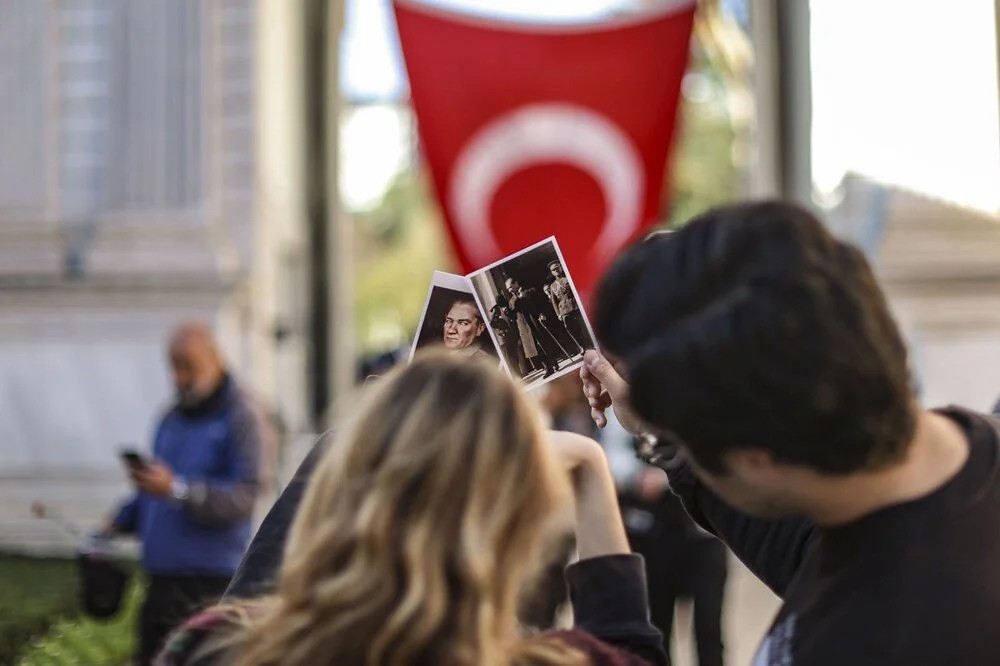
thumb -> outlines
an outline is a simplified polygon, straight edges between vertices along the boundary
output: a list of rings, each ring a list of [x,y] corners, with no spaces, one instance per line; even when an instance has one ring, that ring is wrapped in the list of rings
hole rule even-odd
[[[590,373],[600,382],[610,395],[613,401],[617,401],[626,397],[627,389],[627,383],[604,356],[594,350],[586,350],[584,360],[585,364]]]

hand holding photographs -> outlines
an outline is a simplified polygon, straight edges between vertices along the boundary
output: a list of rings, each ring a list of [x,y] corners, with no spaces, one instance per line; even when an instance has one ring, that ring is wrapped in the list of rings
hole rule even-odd
[[[584,349],[596,348],[595,340],[584,313],[582,304],[554,238],[549,238],[465,277],[435,272],[412,352],[428,344],[440,343],[458,353],[491,355],[502,359],[504,367],[527,387],[534,387],[573,371],[582,363]]]

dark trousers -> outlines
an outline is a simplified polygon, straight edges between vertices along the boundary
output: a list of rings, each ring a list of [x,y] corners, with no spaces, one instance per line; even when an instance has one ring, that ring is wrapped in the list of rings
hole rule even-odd
[[[519,336],[515,334],[508,333],[501,344],[501,350],[508,368],[515,374],[522,377],[528,374],[530,371],[527,360],[524,355]]]
[[[558,344],[554,335],[540,322],[533,318],[529,317],[528,320],[529,326],[532,331],[536,348],[539,353],[537,357],[532,357],[531,362],[542,365],[545,370],[555,372],[558,368],[558,360],[561,356],[558,350]]]
[[[218,601],[227,588],[230,576],[194,575],[164,576],[154,575],[149,578],[145,601],[141,610],[138,622],[139,645],[138,664],[144,666],[151,664],[170,632],[196,611]]]
[[[580,310],[572,310],[560,320],[566,331],[577,347],[584,350],[590,347],[589,336]]]
[[[664,649],[669,652],[675,605],[678,598],[691,598],[693,605],[693,628],[699,666],[723,666],[723,646],[721,622],[724,591],[727,574],[726,546],[716,539],[707,537],[688,537],[675,554],[662,560],[649,560],[649,592],[651,620],[664,635]]]

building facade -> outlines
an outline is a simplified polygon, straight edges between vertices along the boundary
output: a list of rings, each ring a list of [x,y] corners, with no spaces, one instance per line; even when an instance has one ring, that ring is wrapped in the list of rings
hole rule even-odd
[[[200,319],[214,325],[234,372],[294,433],[309,430],[306,364],[307,271],[301,197],[294,183],[302,138],[295,134],[296,41],[294,16],[283,2],[243,0],[0,0],[0,548],[43,550],[65,548],[68,539],[54,525],[29,519],[29,503],[40,499],[77,525],[92,526],[128,487],[116,453],[123,444],[147,449],[157,417],[172,399],[163,344],[171,328],[183,320]]]

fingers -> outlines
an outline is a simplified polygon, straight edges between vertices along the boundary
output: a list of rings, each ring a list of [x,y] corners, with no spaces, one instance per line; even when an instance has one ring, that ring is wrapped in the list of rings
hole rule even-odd
[[[611,405],[611,396],[608,395],[601,383],[591,372],[585,365],[581,367],[580,375],[582,382],[584,394],[592,403],[595,401],[603,401],[605,408]]]
[[[604,411],[612,405],[613,400],[612,396],[604,387],[599,379],[585,363],[581,368],[580,373],[584,394],[591,409],[591,416],[598,428],[604,428],[607,424],[607,418]],[[584,359],[597,352],[587,351]]]
[[[134,482],[141,486],[147,485],[153,481],[159,472],[157,463],[150,463],[150,464],[142,467],[136,468],[131,471],[131,477]]]
[[[588,350],[585,354],[585,365],[589,374],[605,388],[610,396],[611,401],[623,400],[627,392],[627,384],[606,358],[594,350]]]
[[[604,428],[607,423],[607,419],[604,413],[605,406],[600,406],[600,397],[602,394],[602,388],[584,364],[580,370],[580,377],[582,381],[582,386],[584,394],[591,408],[591,415],[592,419],[599,428]]]

